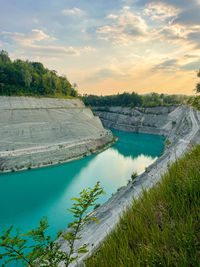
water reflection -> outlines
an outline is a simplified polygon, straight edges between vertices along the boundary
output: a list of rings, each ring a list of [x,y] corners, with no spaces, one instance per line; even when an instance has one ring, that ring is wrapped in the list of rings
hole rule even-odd
[[[82,189],[94,185],[99,180],[107,194],[102,196],[98,202],[103,203],[120,187],[127,184],[133,172],[142,173],[146,167],[153,163],[163,150],[163,144],[164,138],[157,136],[129,133],[113,130],[119,136],[119,140],[114,146],[99,154],[84,158],[80,160],[65,164],[34,170],[23,172],[6,174],[0,176],[0,230],[7,228],[12,224],[24,231],[35,227],[43,216],[47,216],[51,229],[51,233],[55,233],[60,229],[66,228],[68,223],[72,220],[72,214],[66,213],[66,209],[71,207],[70,197],[77,196]]]
[[[117,135],[119,139],[119,143],[118,141],[114,146],[115,149],[121,154],[125,156],[125,157],[130,156],[133,158],[137,157],[142,154],[146,155],[147,156],[155,157],[160,156],[160,155],[164,148],[163,144],[165,139],[165,137],[156,135],[145,134],[141,134],[128,132],[118,131],[119,130],[112,129],[113,133]],[[126,136],[126,138],[123,137]]]

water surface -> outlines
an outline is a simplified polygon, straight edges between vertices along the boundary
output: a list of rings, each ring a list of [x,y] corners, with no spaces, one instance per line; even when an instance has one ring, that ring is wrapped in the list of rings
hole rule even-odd
[[[36,227],[43,216],[47,216],[50,227],[50,233],[54,235],[58,230],[66,228],[68,224],[72,219],[72,214],[65,210],[72,206],[71,198],[77,196],[80,191],[84,188],[95,185],[98,180],[106,191],[106,195],[101,196],[97,203],[104,203],[120,187],[126,185],[133,172],[142,173],[146,167],[153,163],[163,150],[164,137],[153,135],[131,133],[114,130],[112,131],[119,137],[119,141],[114,145],[101,153],[72,162],[64,164],[38,169],[0,175],[0,231],[7,228],[12,225],[19,228],[23,232]]]

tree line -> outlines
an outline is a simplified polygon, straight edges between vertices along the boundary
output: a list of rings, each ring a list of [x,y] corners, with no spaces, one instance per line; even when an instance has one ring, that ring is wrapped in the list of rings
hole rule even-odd
[[[147,107],[164,106],[177,105],[182,104],[186,97],[182,95],[169,95],[153,93],[145,95],[138,95],[137,93],[133,92],[132,93],[124,92],[125,93],[114,95],[101,96],[93,95],[85,95],[82,97],[85,104],[91,106],[115,106],[136,107]]]
[[[79,95],[76,90],[70,83],[66,77],[57,75],[56,70],[50,70],[44,67],[42,63],[38,62],[33,62],[17,59],[13,61],[10,58],[7,52],[1,49],[0,54],[0,95],[14,95],[43,96],[70,96],[75,97]]]

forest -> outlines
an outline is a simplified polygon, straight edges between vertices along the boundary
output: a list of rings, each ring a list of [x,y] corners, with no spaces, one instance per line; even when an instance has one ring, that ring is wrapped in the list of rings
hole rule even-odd
[[[26,61],[19,59],[12,61],[6,51],[2,50],[0,52],[0,95],[19,96],[37,96],[60,97],[77,97],[78,93],[76,89],[76,83],[73,87],[65,76],[59,76],[55,70],[50,70],[44,67],[42,63],[38,62],[31,62],[27,60]],[[145,107],[162,106],[177,105],[181,104],[186,100],[186,96],[180,95],[169,95],[154,93],[144,95],[140,95],[134,92],[131,93],[126,92],[114,95],[99,96],[95,95],[83,95],[82,98],[84,102],[87,106],[122,106],[135,107],[140,106]]]
[[[117,106],[136,107],[140,106],[145,107],[166,106],[173,105],[177,105],[182,104],[187,97],[183,95],[169,95],[154,93],[152,93],[144,95],[138,95],[137,93],[133,92],[132,93],[124,92],[125,93],[114,95],[101,96],[91,95],[85,95],[82,97],[85,104],[91,106]]]
[[[66,77],[57,75],[56,70],[50,70],[44,67],[42,63],[38,62],[33,62],[25,61],[18,59],[12,61],[6,51],[2,50],[0,52],[0,95],[33,96],[47,96],[62,97],[66,96],[77,97],[78,95],[77,91],[72,86]]]

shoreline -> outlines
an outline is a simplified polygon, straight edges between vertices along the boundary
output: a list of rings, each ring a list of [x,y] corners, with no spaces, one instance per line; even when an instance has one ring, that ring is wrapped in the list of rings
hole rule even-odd
[[[200,112],[194,110],[190,107],[184,107],[179,120],[176,126],[173,130],[167,137],[171,144],[166,147],[163,154],[151,165],[147,168],[145,172],[140,175],[134,180],[117,192],[105,203],[94,211],[93,216],[101,223],[97,225],[95,222],[90,222],[86,224],[80,233],[82,239],[75,242],[75,249],[76,249],[86,243],[89,244],[88,248],[89,252],[86,254],[79,257],[75,263],[70,264],[70,266],[80,266],[85,258],[97,250],[99,246],[116,225],[127,206],[131,203],[133,197],[138,198],[144,189],[149,190],[154,185],[161,180],[163,174],[167,171],[169,164],[179,158],[189,149],[191,144],[194,145],[200,141]],[[68,251],[68,243],[60,238],[58,241],[61,245],[62,251]],[[187,116],[188,122],[185,129],[184,124],[185,115]],[[59,264],[60,267],[65,265]]]
[[[89,156],[97,154],[102,152],[113,145],[118,141],[118,137],[113,136],[113,140],[107,142],[102,148],[96,149],[91,152],[91,150],[86,153],[88,154],[84,155],[77,156],[70,158],[66,159],[61,162],[56,161],[51,163],[46,164],[42,164],[39,166],[23,167],[25,168],[19,169],[15,169],[13,170],[11,169],[3,171],[0,170],[0,175],[2,174],[6,174],[16,172],[26,171],[29,170],[43,168],[52,166],[59,165],[74,161],[84,158],[85,156]],[[79,144],[83,144],[87,146],[88,142],[84,142],[82,141],[80,142],[70,143],[71,146],[75,146]],[[65,144],[63,143],[58,143],[60,144],[56,144],[53,146],[61,145]],[[11,152],[17,152],[15,151],[8,151],[8,153]],[[26,156],[30,155],[31,154],[27,153]],[[39,152],[32,152],[37,154]],[[38,149],[36,146],[35,149]],[[1,153],[0,151],[0,155],[1,157]],[[90,142],[92,141],[88,141]]]
[[[108,130],[105,130],[99,118],[92,113],[91,109],[85,107],[84,103],[79,99],[42,98],[26,97],[6,97],[0,97],[0,134],[1,138],[0,143],[0,172],[4,173],[14,171],[37,168],[66,162],[74,160],[90,154],[103,147],[113,139],[112,133]]]

